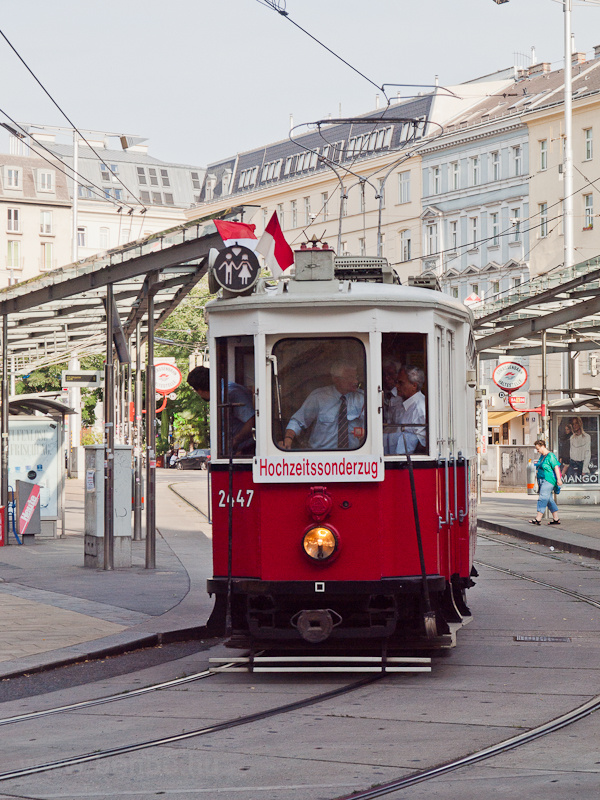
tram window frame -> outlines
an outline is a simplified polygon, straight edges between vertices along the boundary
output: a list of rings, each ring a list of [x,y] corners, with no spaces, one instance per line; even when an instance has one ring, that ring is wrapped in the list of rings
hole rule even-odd
[[[271,441],[280,452],[298,452],[357,453],[368,443],[368,371],[367,348],[364,341],[354,335],[334,336],[288,336],[278,339],[270,350],[277,368],[277,377],[273,368],[271,372]],[[310,446],[310,438],[315,435],[327,435],[327,414],[337,414],[335,408],[323,413],[321,420],[317,417],[295,435],[289,449],[284,446],[285,434],[293,417],[297,414],[314,391],[332,386],[331,365],[335,362],[346,361],[357,364],[359,389],[363,394],[362,414],[354,418],[361,423],[350,429],[353,417],[349,417],[349,439],[347,448]],[[322,347],[321,352],[311,358],[310,351]],[[356,413],[358,406],[350,401],[351,413]],[[320,421],[322,427],[320,434],[314,430]],[[282,413],[280,418],[278,394],[281,398]],[[303,371],[297,367],[302,364]],[[281,351],[290,348],[287,353]]]
[[[233,410],[242,426],[251,419],[255,419],[256,355],[254,339],[251,335],[219,337],[215,340],[216,350],[216,395],[211,404],[213,417],[216,421],[216,447],[218,459],[229,459],[229,427],[227,410],[224,406],[229,400],[232,384],[243,388],[245,392],[237,389],[232,402],[244,401],[251,402],[255,414],[249,418],[247,407],[240,407],[239,411]],[[255,433],[251,431],[241,444],[241,448],[236,450],[234,445],[233,457],[237,460],[250,460],[254,457],[256,449]],[[251,378],[251,385],[247,385]]]
[[[406,456],[403,452],[395,452],[398,442],[396,435],[400,426],[400,419],[395,420],[395,416],[401,417],[403,401],[399,400],[395,403],[386,395],[386,381],[384,372],[386,365],[395,364],[401,367],[415,367],[423,371],[423,384],[420,390],[425,399],[425,425],[406,423],[405,428],[425,429],[425,445],[419,440],[415,448],[409,455],[414,456],[430,456],[430,406],[429,402],[430,392],[428,384],[429,338],[425,332],[382,332],[381,354],[382,374],[382,396],[381,423],[383,432],[384,458],[405,460]],[[388,406],[391,401],[392,409]],[[387,391],[394,391],[390,387]]]

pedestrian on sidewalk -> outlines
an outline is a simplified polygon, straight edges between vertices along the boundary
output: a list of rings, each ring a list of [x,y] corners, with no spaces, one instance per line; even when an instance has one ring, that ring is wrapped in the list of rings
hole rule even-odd
[[[549,451],[544,440],[539,439],[533,444],[540,457],[536,463],[537,474],[539,489],[539,497],[537,503],[537,513],[535,518],[530,520],[530,524],[540,525],[546,506],[550,509],[553,518],[549,525],[559,525],[558,510],[557,504],[552,497],[553,492],[563,484],[559,460],[556,455]]]

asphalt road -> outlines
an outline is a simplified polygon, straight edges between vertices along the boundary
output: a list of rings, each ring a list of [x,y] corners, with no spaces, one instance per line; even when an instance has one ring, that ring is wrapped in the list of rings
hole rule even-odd
[[[475,619],[458,633],[458,647],[433,661],[432,674],[388,676],[379,682],[316,705],[229,730],[91,763],[0,782],[0,798],[153,798],[163,796],[233,800],[330,800],[460,757],[544,723],[600,694],[600,610],[549,588],[489,568],[506,568],[600,601],[600,563],[531,546],[486,534],[478,543],[480,576],[468,599]],[[311,696],[355,680],[345,676],[309,676],[224,674],[140,697],[0,728],[1,772],[125,744],[176,734]],[[600,775],[600,714],[595,714],[520,749],[388,796],[410,800],[478,800],[491,794],[507,800],[589,800],[597,795]],[[206,669],[210,655],[231,655],[221,644],[202,651],[169,651],[173,659],[159,663],[113,660],[91,666],[86,680],[73,680],[80,685],[50,685],[48,675],[32,676],[30,686],[39,685],[41,693],[0,703],[1,717],[129,690]],[[554,637],[568,641],[515,641],[516,635]],[[199,473],[185,475],[192,482]]]

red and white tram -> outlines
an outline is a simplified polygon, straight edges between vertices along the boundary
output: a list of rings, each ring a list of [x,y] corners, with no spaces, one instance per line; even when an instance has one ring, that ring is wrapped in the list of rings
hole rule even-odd
[[[226,291],[206,306],[209,321],[214,575],[207,588],[217,598],[209,626],[222,633],[226,623],[239,645],[351,647],[367,640],[403,645],[451,646],[451,623],[461,623],[469,614],[464,595],[471,582],[476,526],[474,490],[475,431],[474,418],[474,348],[469,310],[460,302],[436,290],[398,285],[384,259],[338,258],[325,246],[304,248],[295,254],[295,273],[272,288],[260,279],[251,292],[238,296]]]

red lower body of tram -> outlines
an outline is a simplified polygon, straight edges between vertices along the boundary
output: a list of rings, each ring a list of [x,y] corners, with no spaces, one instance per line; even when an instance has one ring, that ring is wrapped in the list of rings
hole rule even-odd
[[[459,458],[456,464],[432,461],[414,463],[414,476],[427,586],[425,592],[407,463],[386,463],[385,480],[371,483],[254,483],[250,466],[234,464],[233,483],[230,602],[233,634],[242,643],[327,643],[377,639],[412,645],[426,638],[424,620],[428,605],[435,616],[436,640],[447,647],[451,639],[449,623],[460,622],[470,614],[465,602],[465,590],[470,586],[476,522],[469,463]],[[229,477],[227,464],[212,465],[213,536],[213,579],[208,582],[208,591],[217,598],[209,626],[216,632],[223,631],[229,585]],[[308,556],[303,547],[303,536],[316,524],[333,531],[337,545],[334,555],[322,562]],[[326,498],[324,503],[311,504],[310,499],[315,492]]]

